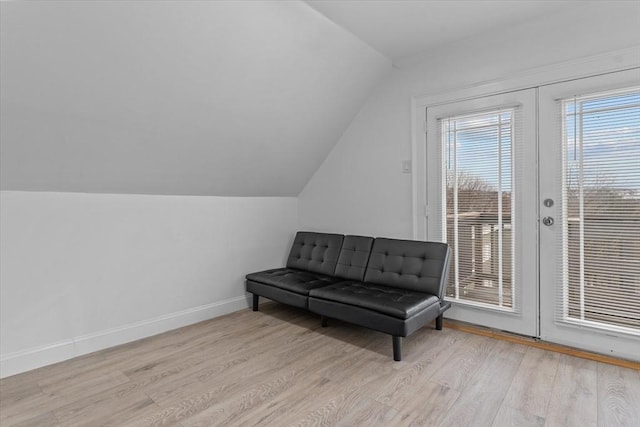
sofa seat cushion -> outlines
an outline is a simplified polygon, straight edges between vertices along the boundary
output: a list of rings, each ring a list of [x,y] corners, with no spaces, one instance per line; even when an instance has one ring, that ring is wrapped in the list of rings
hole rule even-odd
[[[316,273],[287,268],[281,268],[252,273],[246,276],[247,280],[273,286],[293,292],[305,295],[309,295],[310,290],[331,285],[344,279],[341,279]]]
[[[401,319],[408,319],[435,304],[439,304],[439,299],[435,296],[430,294],[388,286],[352,281],[343,281],[343,282],[320,288],[314,289],[309,293],[310,297],[364,308]]]

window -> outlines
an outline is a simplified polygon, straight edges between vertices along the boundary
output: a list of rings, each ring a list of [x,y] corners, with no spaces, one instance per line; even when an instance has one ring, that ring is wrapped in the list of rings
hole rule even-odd
[[[453,252],[452,267],[446,292],[448,298],[476,305],[485,305],[506,310],[514,310],[514,241],[513,237],[514,215],[514,194],[512,190],[513,172],[513,147],[515,136],[516,109],[508,108],[467,115],[444,118],[439,120],[443,154],[444,190],[443,219],[446,229],[446,241],[451,245]]]
[[[640,335],[640,88],[636,88],[559,100],[562,113],[563,170],[563,237],[562,242],[563,264],[561,273],[562,293],[558,299],[560,303],[560,321],[624,331]]]

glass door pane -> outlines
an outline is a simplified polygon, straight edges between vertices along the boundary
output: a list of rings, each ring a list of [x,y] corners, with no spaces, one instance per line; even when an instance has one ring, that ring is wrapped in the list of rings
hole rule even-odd
[[[563,280],[564,291],[562,320],[606,328],[624,328],[630,333],[640,334],[640,87],[565,99],[560,101],[563,127],[562,138],[564,157],[563,161],[565,226],[564,247],[565,258]]]
[[[452,267],[446,294],[451,299],[509,310],[514,308],[512,274],[514,270],[512,228],[512,163],[515,119],[516,109],[507,108],[470,115],[449,117],[440,119],[441,137],[444,152],[445,186],[445,206],[446,240],[452,247],[453,252]]]

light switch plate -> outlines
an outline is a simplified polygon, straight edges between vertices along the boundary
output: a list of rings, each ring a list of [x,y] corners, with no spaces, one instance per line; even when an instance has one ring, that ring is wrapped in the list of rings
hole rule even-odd
[[[403,160],[402,163],[402,172],[405,173],[411,173],[411,160]]]

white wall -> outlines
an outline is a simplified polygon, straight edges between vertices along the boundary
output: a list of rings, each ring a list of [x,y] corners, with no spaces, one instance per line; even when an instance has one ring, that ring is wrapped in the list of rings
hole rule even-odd
[[[0,192],[0,345],[1,375],[5,376],[181,326],[247,307],[243,277],[248,272],[283,265],[297,227],[297,198],[280,198],[157,196],[32,192]]]
[[[379,236],[412,238],[412,189],[411,174],[402,174],[402,161],[411,158],[411,97],[453,90],[497,79],[511,77],[529,69],[640,44],[640,28],[637,24],[640,11],[640,5],[633,2],[609,8],[604,2],[583,4],[564,13],[511,28],[505,29],[443,47],[426,55],[407,59],[377,88],[318,170],[310,180],[299,196],[299,219],[302,228]]]

